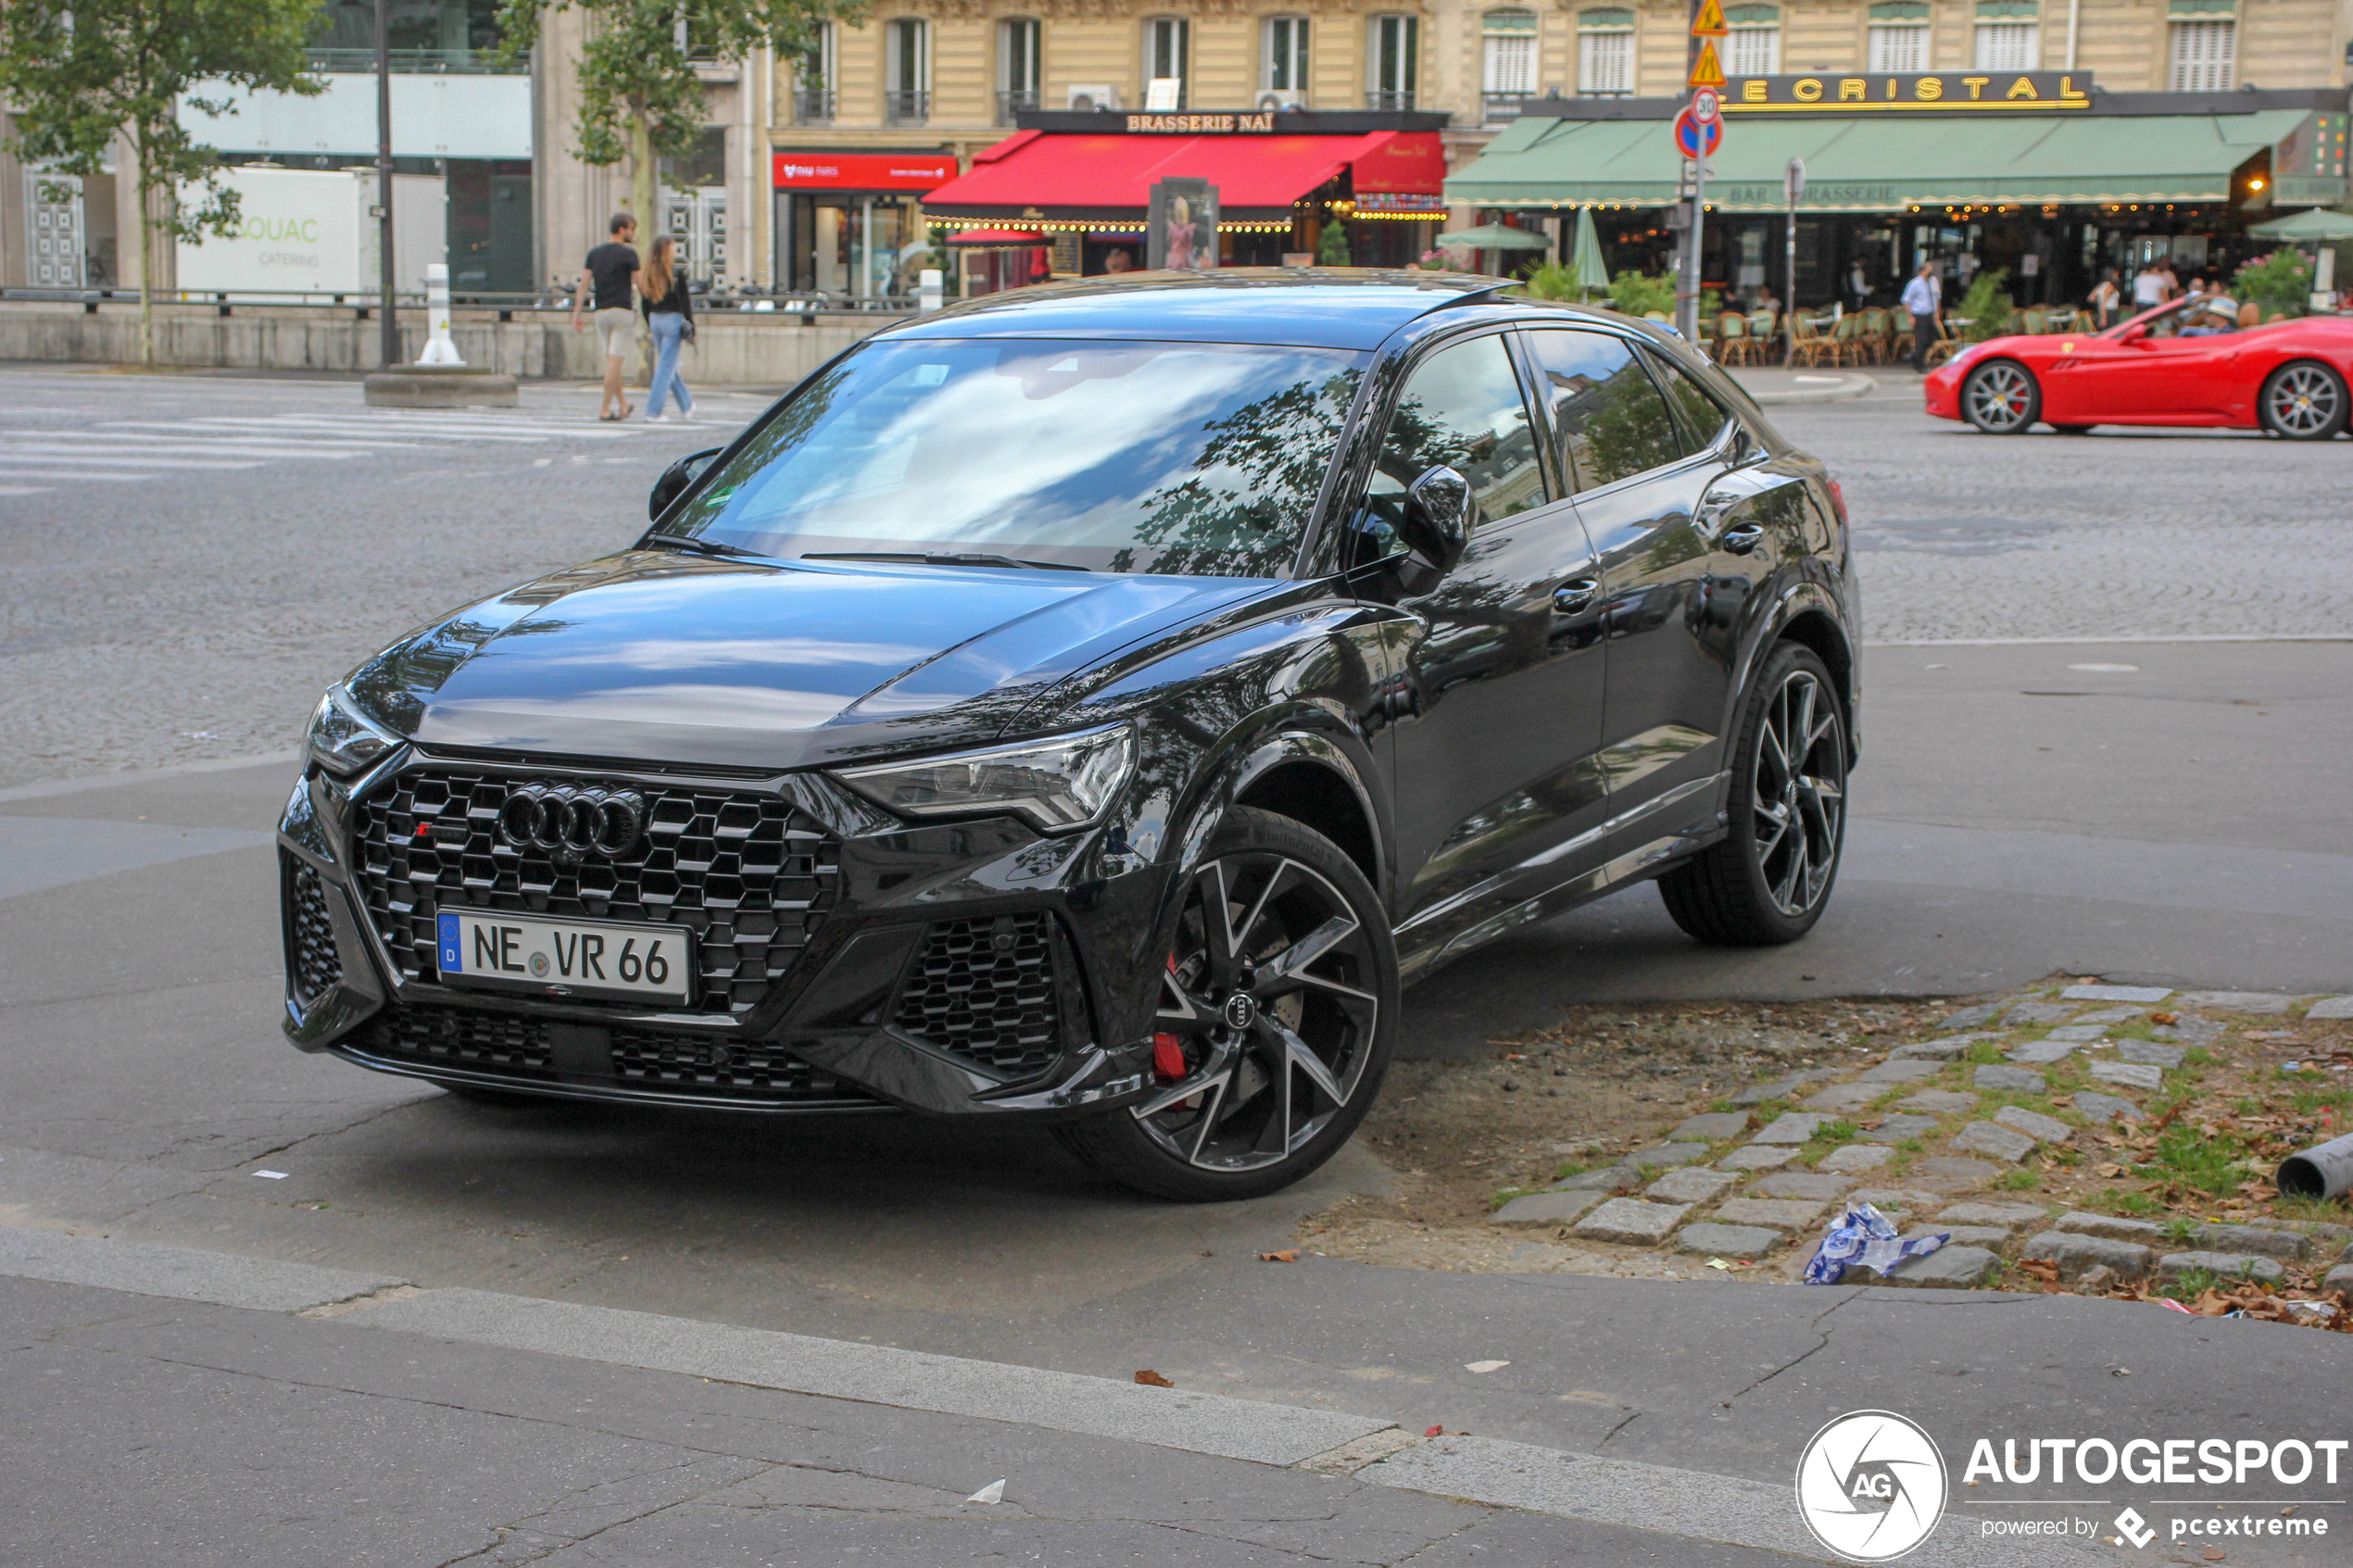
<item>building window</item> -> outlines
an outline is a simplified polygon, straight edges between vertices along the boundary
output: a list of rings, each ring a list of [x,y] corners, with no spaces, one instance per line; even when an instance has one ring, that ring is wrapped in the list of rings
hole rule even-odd
[[[831,20],[819,22],[812,50],[796,62],[791,118],[794,123],[804,125],[832,124],[836,114],[837,90],[837,27]]]
[[[2028,71],[2039,68],[2039,25],[2032,21],[1989,21],[1981,19],[1976,27],[1975,65],[1978,69]]]
[[[1370,19],[1367,108],[1408,110],[1414,108],[1418,75],[1418,17],[1407,15],[1384,15]]]
[[[2234,76],[2235,21],[2230,18],[2204,18],[2172,21],[2169,89],[2177,92],[2217,92],[2230,89]]]
[[[1299,94],[1299,102],[1303,107],[1309,85],[1309,21],[1305,17],[1277,17],[1267,19],[1265,25],[1262,87],[1268,91]]]
[[[1006,19],[998,24],[998,124],[1011,126],[1019,111],[1038,109],[1042,57],[1042,25],[1032,19]]]
[[[1780,17],[1777,7],[1769,5],[1743,5],[1726,7],[1726,19],[1730,30],[1722,63],[1728,75],[1734,78],[1767,76],[1780,71]]]
[[[1921,0],[1895,0],[1870,6],[1867,69],[1873,73],[1920,73],[1929,69],[1931,32],[1928,6]]]
[[[1578,93],[1589,96],[1629,96],[1633,91],[1634,41],[1632,10],[1603,7],[1579,13],[1579,58]]]
[[[1183,18],[1163,17],[1149,19],[1145,25],[1144,73],[1147,83],[1146,109],[1156,112],[1175,111],[1186,107],[1186,82],[1189,72],[1189,21]]]
[[[1526,97],[1535,94],[1538,62],[1538,19],[1535,12],[1522,9],[1490,10],[1482,17],[1482,93],[1486,122],[1498,123],[1516,117]]]
[[[931,79],[929,24],[922,19],[901,18],[887,23],[885,104],[885,122],[891,125],[921,125],[928,120]]]

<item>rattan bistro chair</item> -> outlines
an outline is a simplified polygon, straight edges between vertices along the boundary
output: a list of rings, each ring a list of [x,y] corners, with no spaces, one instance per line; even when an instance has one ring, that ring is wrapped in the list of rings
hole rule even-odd
[[[1864,311],[1864,333],[1870,349],[1873,363],[1884,363],[1892,359],[1897,351],[1891,311],[1881,307],[1870,307]]]
[[[1717,358],[1718,363],[1727,366],[1759,363],[1759,345],[1750,334],[1746,319],[1737,313],[1728,311],[1719,317],[1716,328]]]
[[[1768,307],[1751,311],[1746,318],[1749,336],[1755,345],[1759,363],[1770,363],[1780,355],[1779,335],[1779,315]]]
[[[1925,359],[1926,366],[1932,368],[1951,358],[1964,345],[1955,332],[1948,320],[1937,322],[1937,339],[1931,345]]]
[[[1819,332],[1814,320],[1801,312],[1792,310],[1787,317],[1790,336],[1787,364],[1793,368],[1803,365],[1819,365],[1827,361],[1835,352],[1832,341]]]

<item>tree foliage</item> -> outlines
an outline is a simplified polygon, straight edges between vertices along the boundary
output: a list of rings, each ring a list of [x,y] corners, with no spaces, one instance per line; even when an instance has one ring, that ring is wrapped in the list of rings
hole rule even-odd
[[[216,151],[195,140],[179,119],[180,104],[214,116],[231,111],[232,101],[199,94],[224,86],[308,94],[323,92],[324,82],[307,74],[306,39],[317,0],[7,0],[0,6],[0,91],[11,104],[15,126],[12,151],[61,175],[85,177],[103,173],[118,132],[128,143],[143,222],[136,257],[142,297],[143,359],[153,360],[152,296],[146,258],[157,235],[200,242],[206,233],[229,233],[239,221],[237,193],[221,185]]]

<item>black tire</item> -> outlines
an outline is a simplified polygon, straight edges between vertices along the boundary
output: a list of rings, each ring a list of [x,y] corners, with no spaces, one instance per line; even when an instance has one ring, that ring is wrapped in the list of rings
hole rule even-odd
[[[1225,1201],[1260,1197],[1288,1186],[1321,1165],[1353,1135],[1377,1095],[1393,1048],[1400,987],[1394,941],[1378,897],[1356,866],[1333,843],[1292,820],[1248,807],[1230,809],[1185,881],[1168,939],[1168,967],[1156,1020],[1158,1048],[1182,1055],[1183,1073],[1157,1073],[1153,1093],[1136,1104],[1055,1129],[1062,1143],[1099,1174],[1150,1195],[1186,1201]],[[1212,925],[1212,909],[1223,909],[1226,930]]]
[[[2259,420],[2265,431],[2283,439],[2321,441],[2332,439],[2347,428],[2348,411],[2353,411],[2345,379],[2334,369],[2317,360],[2294,360],[2276,368],[2267,377],[2258,396]]]
[[[2057,433],[2067,436],[2080,436],[2089,433],[2093,426],[2082,424],[2053,424],[2050,428]]]
[[[2041,417],[2040,388],[2030,370],[2014,359],[1994,358],[1974,368],[1964,381],[1960,395],[1962,413],[1977,429],[1991,434],[2015,434],[2026,433]]]
[[[1815,652],[1794,644],[1781,643],[1767,657],[1744,708],[1733,759],[1727,837],[1663,874],[1657,883],[1667,909],[1680,929],[1701,942],[1725,947],[1764,947],[1793,942],[1812,928],[1829,901],[1843,847],[1849,750],[1844,709],[1830,672]],[[1780,739],[1793,732],[1808,738],[1792,767]]]

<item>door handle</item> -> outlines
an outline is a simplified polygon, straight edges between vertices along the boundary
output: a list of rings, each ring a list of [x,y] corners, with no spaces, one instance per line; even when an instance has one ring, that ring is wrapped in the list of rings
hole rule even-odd
[[[1739,525],[1726,532],[1718,541],[1720,546],[1730,554],[1744,556],[1754,551],[1762,540],[1765,529],[1759,524],[1752,522]]]
[[[1598,592],[1599,583],[1593,578],[1579,578],[1563,583],[1553,592],[1553,604],[1555,611],[1564,614],[1573,614],[1591,607]]]

